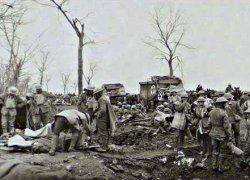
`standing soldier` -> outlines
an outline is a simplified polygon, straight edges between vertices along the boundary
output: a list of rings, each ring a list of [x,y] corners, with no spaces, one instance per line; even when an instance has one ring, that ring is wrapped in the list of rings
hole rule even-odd
[[[34,96],[35,102],[35,120],[34,125],[36,130],[41,128],[42,127],[41,124],[44,126],[50,122],[50,115],[51,107],[50,107],[48,99],[51,98],[53,98],[53,95],[52,95],[47,92],[43,91],[41,86],[39,85],[38,85],[34,88],[36,88],[36,92]]]
[[[101,148],[98,150],[102,152],[103,152],[107,151],[109,142],[110,136],[113,136],[115,129],[115,124],[116,118],[114,112],[110,103],[104,95],[103,93],[103,89],[101,87],[100,89],[96,89],[94,92],[95,99],[97,100],[98,104],[98,106],[94,114],[96,116],[97,120],[96,119],[97,126],[98,140],[101,145]]]
[[[5,94],[0,95],[0,100],[2,101],[3,105],[1,112],[2,116],[2,128],[3,134],[5,134],[9,133],[13,135],[15,132],[14,123],[16,118],[17,112],[17,110],[15,109],[23,107],[25,104],[25,102],[20,98],[18,89],[17,88],[13,86],[8,88],[8,92]]]
[[[232,139],[230,124],[225,110],[225,106],[227,102],[227,99],[223,97],[219,97],[216,101],[216,108],[213,109],[209,114],[210,119],[209,122],[210,132],[209,134],[212,139],[213,153],[212,160],[213,158],[213,170],[221,173],[227,170],[223,168],[223,164],[224,156],[222,153],[222,149],[226,147],[228,141],[231,141]]]
[[[184,106],[184,110],[187,123],[186,124],[186,135],[191,139],[189,140],[193,140],[193,136],[190,130],[189,125],[191,122],[190,123],[191,117],[191,106],[188,102],[188,97],[189,97],[187,93],[186,92],[181,94],[181,99]]]
[[[240,122],[243,116],[243,112],[238,102],[233,100],[233,95],[229,93],[227,93],[223,96],[228,100],[228,103],[226,105],[226,109],[225,107],[228,117],[229,121],[231,124],[232,129],[235,140],[235,143],[238,148],[240,148]]]
[[[209,136],[208,119],[208,114],[207,109],[205,106],[205,98],[201,97],[200,96],[197,100],[198,104],[197,108],[195,110],[195,117],[196,117],[198,121],[197,122],[198,127],[197,128],[197,137],[198,141],[201,140],[201,141],[199,142],[200,144],[202,140],[203,152],[202,150],[201,154],[206,154],[206,152],[209,156],[211,153],[211,139]]]
[[[93,94],[95,87],[93,86],[89,86],[83,90],[85,91],[80,95],[77,105],[79,111],[82,112],[87,112],[90,116],[90,118],[91,122],[93,117],[94,101]]]

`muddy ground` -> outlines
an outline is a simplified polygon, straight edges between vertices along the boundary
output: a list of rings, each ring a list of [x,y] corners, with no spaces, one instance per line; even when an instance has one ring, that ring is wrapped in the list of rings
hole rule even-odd
[[[80,179],[249,179],[248,173],[247,169],[243,171],[236,168],[233,162],[233,156],[228,151],[225,164],[230,167],[230,170],[222,174],[220,174],[213,172],[208,161],[208,167],[204,169],[197,168],[196,165],[204,157],[198,153],[200,148],[196,146],[194,142],[186,140],[186,146],[184,151],[185,155],[183,163],[179,164],[176,152],[173,151],[173,135],[169,134],[163,134],[153,135],[154,128],[149,126],[148,122],[141,123],[132,123],[120,125],[116,134],[112,141],[111,151],[107,153],[100,153],[93,151],[84,151],[71,153],[63,152],[58,152],[53,158],[47,154],[33,154],[29,152],[12,152],[0,151],[0,159],[17,159],[30,164],[47,167],[54,170],[62,169],[69,174]],[[185,158],[194,158],[194,161],[189,165],[185,160]]]

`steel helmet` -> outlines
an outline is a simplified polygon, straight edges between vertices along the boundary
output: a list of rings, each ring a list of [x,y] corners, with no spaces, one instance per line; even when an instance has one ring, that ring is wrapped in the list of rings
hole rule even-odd
[[[205,102],[206,101],[204,97],[199,97],[197,100],[197,102]]]
[[[224,96],[227,100],[229,100],[233,99],[234,96],[230,93],[225,93]]]
[[[94,92],[94,94],[102,93],[104,90],[103,88],[97,88]]]
[[[205,94],[205,91],[203,90],[201,90],[197,93],[200,94]]]
[[[27,97],[31,98],[34,97],[33,93],[27,93],[26,96]]]
[[[131,108],[132,109],[136,109],[136,105],[132,105]]]
[[[88,87],[83,90],[94,91],[95,90],[95,86],[89,85]]]
[[[225,103],[229,101],[224,97],[219,97],[218,99],[217,97],[216,103]]]
[[[12,86],[8,88],[8,94],[14,95],[18,95],[19,93],[18,89],[16,87]]]
[[[186,92],[181,94],[181,98],[188,98],[188,94]]]

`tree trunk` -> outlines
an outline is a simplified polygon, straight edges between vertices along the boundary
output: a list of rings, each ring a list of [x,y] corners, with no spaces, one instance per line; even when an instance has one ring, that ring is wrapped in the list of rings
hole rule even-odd
[[[171,59],[169,62],[168,60],[169,70],[169,76],[173,76],[174,74],[173,69],[173,65]]]
[[[82,33],[79,38],[78,54],[78,94],[79,96],[82,92],[83,84],[83,59],[82,55],[83,45],[83,40],[84,34]]]
[[[42,72],[40,79],[40,84],[42,88],[43,85],[43,74]]]

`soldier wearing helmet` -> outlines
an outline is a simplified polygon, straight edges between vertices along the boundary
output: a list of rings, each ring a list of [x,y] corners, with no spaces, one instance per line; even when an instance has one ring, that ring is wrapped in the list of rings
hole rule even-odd
[[[216,106],[209,114],[210,119],[209,122],[209,126],[210,130],[209,135],[211,137],[212,141],[213,151],[212,158],[213,170],[216,171],[220,172],[224,172],[228,168],[223,168],[224,157],[222,149],[226,147],[228,141],[232,142],[232,136],[231,132],[230,123],[225,109],[226,103],[229,101],[224,97],[218,97],[216,101]]]
[[[34,95],[35,107],[35,117],[34,126],[35,130],[39,129],[43,126],[44,126],[49,123],[52,119],[52,117],[50,117],[51,107],[49,103],[49,99],[55,98],[54,97],[54,96],[45,91],[43,91],[41,86],[40,85],[36,85],[35,87],[36,91]]]
[[[235,143],[238,148],[240,148],[240,122],[243,116],[243,112],[238,102],[233,100],[233,96],[234,97],[231,93],[226,93],[224,96],[228,101],[225,108],[228,116],[229,121],[232,127],[232,130],[234,135]]]
[[[103,88],[99,88],[94,91],[94,96],[98,104],[98,106],[94,113],[97,119],[96,122],[97,124],[98,140],[101,145],[101,147],[99,150],[104,152],[107,151],[110,138],[110,137],[114,135],[116,117],[111,105],[111,104],[105,96],[104,94],[104,90]]]
[[[211,153],[211,140],[208,134],[209,133],[208,122],[208,113],[207,108],[205,105],[205,101],[206,101],[204,97],[200,97],[197,99],[198,105],[195,109],[194,114],[194,116],[197,121],[195,123],[197,126],[196,134],[198,142],[203,147],[203,151],[201,151],[201,154],[205,154],[210,155]]]
[[[11,87],[9,87],[7,93],[0,95],[0,99],[3,105],[2,110],[1,108],[2,120],[2,133],[5,134],[9,133],[13,135],[15,132],[14,123],[16,118],[17,112],[17,110],[15,109],[25,106],[25,102],[23,100],[19,95],[19,92],[17,88],[13,86]]]
[[[77,104],[78,110],[81,112],[87,112],[90,116],[91,122],[93,118],[94,106],[95,106],[94,95],[93,97],[94,93],[95,87],[91,85],[90,85],[86,88],[84,88],[84,92],[81,94],[80,94]]]

